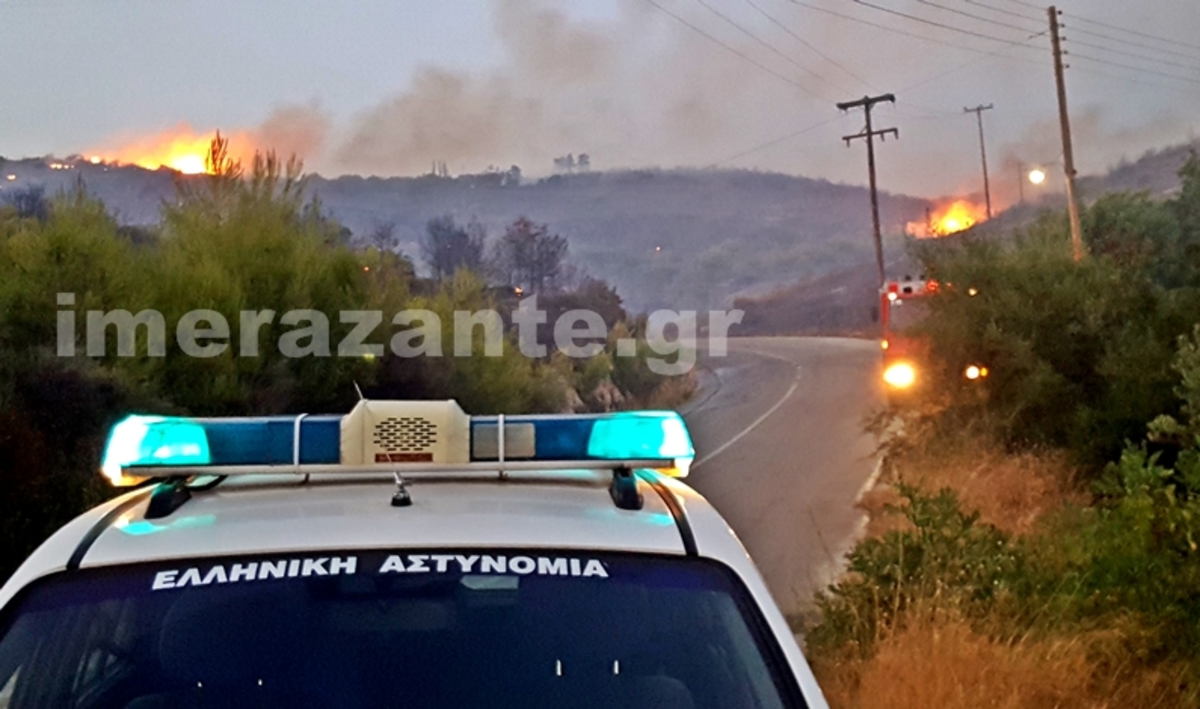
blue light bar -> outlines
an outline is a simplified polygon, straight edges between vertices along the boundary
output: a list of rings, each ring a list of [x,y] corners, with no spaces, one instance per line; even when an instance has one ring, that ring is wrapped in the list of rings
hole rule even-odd
[[[630,412],[588,415],[539,415],[504,417],[503,433],[499,417],[467,417],[452,401],[454,416],[428,419],[418,426],[427,444],[443,446],[404,460],[389,459],[397,449],[380,446],[404,444],[384,440],[399,435],[397,422],[417,415],[402,402],[375,402],[384,408],[378,418],[333,415],[242,418],[178,418],[158,416],[130,416],[112,429],[101,470],[115,485],[128,485],[145,478],[203,474],[326,473],[394,470],[413,474],[461,471],[543,470],[616,467],[654,467],[684,476],[695,454],[684,420],[677,413],[668,411]]]
[[[156,468],[195,468],[199,467],[291,465],[295,463],[297,428],[299,435],[299,464],[340,464],[340,416],[325,416],[197,419],[133,415],[114,426],[107,443],[102,468],[104,475],[117,485],[131,484],[141,477],[153,476]]]
[[[206,433],[202,426],[186,419],[133,415],[123,420],[113,428],[106,446],[102,469],[103,473],[116,484],[124,478],[124,468],[136,466],[141,467],[161,467],[187,465],[210,465],[211,454]]]
[[[294,447],[299,425],[299,464],[338,464],[341,460],[341,421],[343,417],[339,415],[304,416],[303,418],[288,416],[253,418],[197,419],[207,433],[212,453],[212,465],[238,466],[251,465],[290,465],[296,462]]]
[[[680,415],[671,411],[639,411],[588,415],[552,415],[506,416],[504,422],[507,438],[511,439],[525,428],[532,428],[532,450],[527,446],[506,446],[505,460],[566,461],[595,460],[656,460],[691,461],[695,453],[686,425]],[[498,417],[472,417],[472,437],[477,440],[486,428],[491,439],[499,422]],[[498,460],[498,453],[478,455],[479,445],[473,445],[472,461]]]

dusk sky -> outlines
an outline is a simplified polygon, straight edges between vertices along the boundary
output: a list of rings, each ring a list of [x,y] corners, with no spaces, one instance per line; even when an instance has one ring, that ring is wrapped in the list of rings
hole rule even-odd
[[[877,127],[899,127],[902,139],[879,147],[881,187],[926,197],[980,189],[977,127],[962,108],[991,102],[996,108],[984,114],[996,190],[1015,191],[1016,161],[1049,163],[1059,156],[1053,72],[1044,9],[1022,0],[397,0],[0,0],[0,154],[10,158],[70,153],[118,155],[134,144],[185,130],[203,136],[218,128],[248,143],[302,154],[308,168],[325,174],[419,174],[440,160],[454,173],[518,164],[529,175],[549,174],[557,155],[589,153],[595,168],[715,165],[771,170],[854,183],[865,183],[864,147],[846,148],[839,138],[862,129],[861,112],[841,116],[832,103],[893,91],[899,104],[877,110]],[[1200,122],[1200,1],[1062,0],[1069,58],[1068,87],[1081,171],[1095,172],[1154,148],[1189,140]]]

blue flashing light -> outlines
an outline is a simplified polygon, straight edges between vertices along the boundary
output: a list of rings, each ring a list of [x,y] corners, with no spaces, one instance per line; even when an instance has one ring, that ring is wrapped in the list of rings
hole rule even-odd
[[[115,483],[123,479],[123,468],[162,466],[211,465],[211,455],[207,436],[203,426],[191,420],[157,416],[142,416],[134,415],[126,418],[114,427],[107,443],[102,468],[105,475]]]
[[[134,484],[139,478],[177,474],[172,468],[214,470],[222,468],[247,472],[290,469],[294,465],[326,470],[342,466],[343,416],[334,415],[195,419],[157,416],[130,416],[113,428],[105,452],[101,471],[116,485]],[[569,468],[571,462],[608,463],[662,461],[664,473],[685,476],[695,453],[685,422],[677,413],[668,411],[641,411],[588,415],[538,415],[505,417],[505,460],[552,464],[562,462]],[[470,461],[485,464],[498,459],[497,417],[472,417]],[[433,469],[451,469],[454,463],[430,463]],[[460,451],[448,455],[461,461]],[[353,431],[351,435],[367,435],[371,433]]]
[[[113,428],[104,455],[101,472],[115,485],[127,485],[136,482],[137,468],[168,467],[252,466],[289,465],[295,463],[296,416],[254,418],[194,419],[135,415],[128,417]],[[336,464],[340,462],[341,416],[306,416],[300,420],[299,464]]]
[[[505,416],[505,425],[534,424],[534,447],[532,456],[522,455],[510,447],[505,451],[508,460],[562,461],[583,460],[646,460],[651,459],[674,460],[685,465],[694,458],[695,452],[685,423],[678,413],[668,411],[640,411],[609,414],[581,415]],[[496,426],[496,417],[472,417],[473,427],[479,425]]]
[[[610,459],[658,458],[667,459],[690,459],[694,457],[694,449],[685,423],[676,412],[632,412],[617,414],[596,421],[588,441],[588,457]]]

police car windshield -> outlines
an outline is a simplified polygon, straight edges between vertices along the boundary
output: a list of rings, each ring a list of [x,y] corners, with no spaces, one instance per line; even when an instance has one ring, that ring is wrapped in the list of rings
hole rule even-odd
[[[714,562],[633,555],[475,552],[346,554],[311,557],[210,560],[64,574],[36,585],[0,624],[0,708],[29,709],[55,706],[149,709],[160,707],[554,707],[772,708],[804,706],[796,687],[745,590],[729,571]]]

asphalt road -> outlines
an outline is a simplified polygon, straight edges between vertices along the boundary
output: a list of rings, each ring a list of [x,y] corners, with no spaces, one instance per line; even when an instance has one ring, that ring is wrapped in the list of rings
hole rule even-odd
[[[776,600],[786,613],[799,611],[810,603],[813,592],[831,581],[865,519],[853,504],[876,468],[873,439],[862,432],[863,417],[883,404],[879,373],[881,357],[875,341],[822,338],[742,338],[730,340],[728,356],[700,358],[704,367],[699,394],[683,410],[698,450],[688,482],[708,498],[727,519],[760,568]]]

